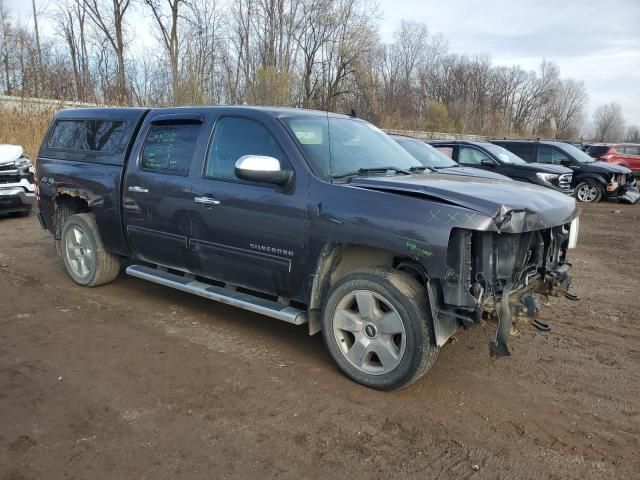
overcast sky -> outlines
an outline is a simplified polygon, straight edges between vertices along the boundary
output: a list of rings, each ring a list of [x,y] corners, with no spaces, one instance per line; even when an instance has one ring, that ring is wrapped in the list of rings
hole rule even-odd
[[[620,103],[627,123],[640,125],[640,0],[379,0],[384,15],[382,24],[383,38],[390,40],[392,31],[402,18],[425,22],[432,33],[440,32],[447,37],[451,52],[469,54],[488,53],[495,64],[519,64],[525,68],[536,69],[544,58],[559,64],[562,76],[584,80],[589,93],[589,114],[600,104],[614,101]]]
[[[402,18],[425,22],[432,33],[442,33],[449,41],[450,51],[461,54],[489,54],[495,64],[520,64],[523,68],[536,69],[544,58],[559,64],[562,76],[584,80],[589,93],[589,116],[598,105],[614,101],[621,104],[628,124],[640,125],[640,0],[379,0],[381,12],[381,24],[383,39],[390,42],[394,30]],[[12,12],[19,11],[25,20],[30,13],[31,2],[25,0],[8,0],[7,4]],[[138,25],[136,38],[147,43],[149,39]],[[54,5],[56,0],[37,0],[38,4]]]

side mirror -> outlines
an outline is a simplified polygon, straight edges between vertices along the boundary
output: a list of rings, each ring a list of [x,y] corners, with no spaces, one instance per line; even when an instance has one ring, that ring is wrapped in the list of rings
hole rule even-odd
[[[569,159],[564,159],[559,163],[564,166],[569,166],[573,165],[573,161]]]
[[[490,159],[482,159],[481,161],[481,165],[490,167],[494,167],[498,165],[497,164],[494,160]]]
[[[235,165],[235,175],[240,179],[248,181],[274,184],[277,185],[284,185],[288,183],[293,176],[293,172],[288,170],[282,170],[279,160],[270,156],[250,155],[246,155],[238,159]]]

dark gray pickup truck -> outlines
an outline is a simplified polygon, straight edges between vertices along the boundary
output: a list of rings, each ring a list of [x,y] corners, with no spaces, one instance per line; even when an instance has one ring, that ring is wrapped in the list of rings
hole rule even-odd
[[[415,381],[432,366],[439,350],[458,329],[481,323],[483,317],[497,319],[497,334],[489,349],[493,356],[509,355],[507,344],[513,319],[535,320],[543,296],[567,294],[571,280],[567,255],[577,238],[579,212],[573,199],[550,189],[510,181],[433,173],[372,124],[348,116],[303,110],[244,107],[205,107],[165,109],[68,109],[57,114],[44,139],[37,162],[38,219],[52,233],[69,275],[80,285],[95,286],[114,281],[124,264],[129,275],[299,325],[307,323],[310,335],[322,331],[329,352],[343,373],[361,384],[380,389],[397,388]]]

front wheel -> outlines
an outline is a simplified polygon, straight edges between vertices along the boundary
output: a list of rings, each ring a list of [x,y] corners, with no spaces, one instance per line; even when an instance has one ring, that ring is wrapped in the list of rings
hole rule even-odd
[[[89,287],[97,286],[112,282],[118,276],[120,269],[120,262],[119,258],[106,251],[103,244],[93,215],[88,213],[69,216],[63,226],[61,237],[61,253],[68,273],[75,282],[81,285]]]
[[[596,203],[602,200],[603,194],[603,188],[598,184],[591,182],[585,181],[587,182],[582,182],[577,185],[575,193],[577,199],[582,202],[587,203]]]
[[[406,386],[423,376],[437,358],[438,348],[434,339],[431,314],[426,290],[413,278],[407,274],[390,268],[378,267],[356,271],[340,279],[331,289],[323,311],[323,336],[331,356],[341,370],[350,378],[359,383],[376,389],[387,390]]]

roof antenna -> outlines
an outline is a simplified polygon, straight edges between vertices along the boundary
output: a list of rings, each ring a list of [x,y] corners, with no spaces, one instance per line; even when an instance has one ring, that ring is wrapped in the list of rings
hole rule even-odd
[[[350,110],[349,117],[354,118],[358,118],[357,115],[356,111],[353,108]]]

